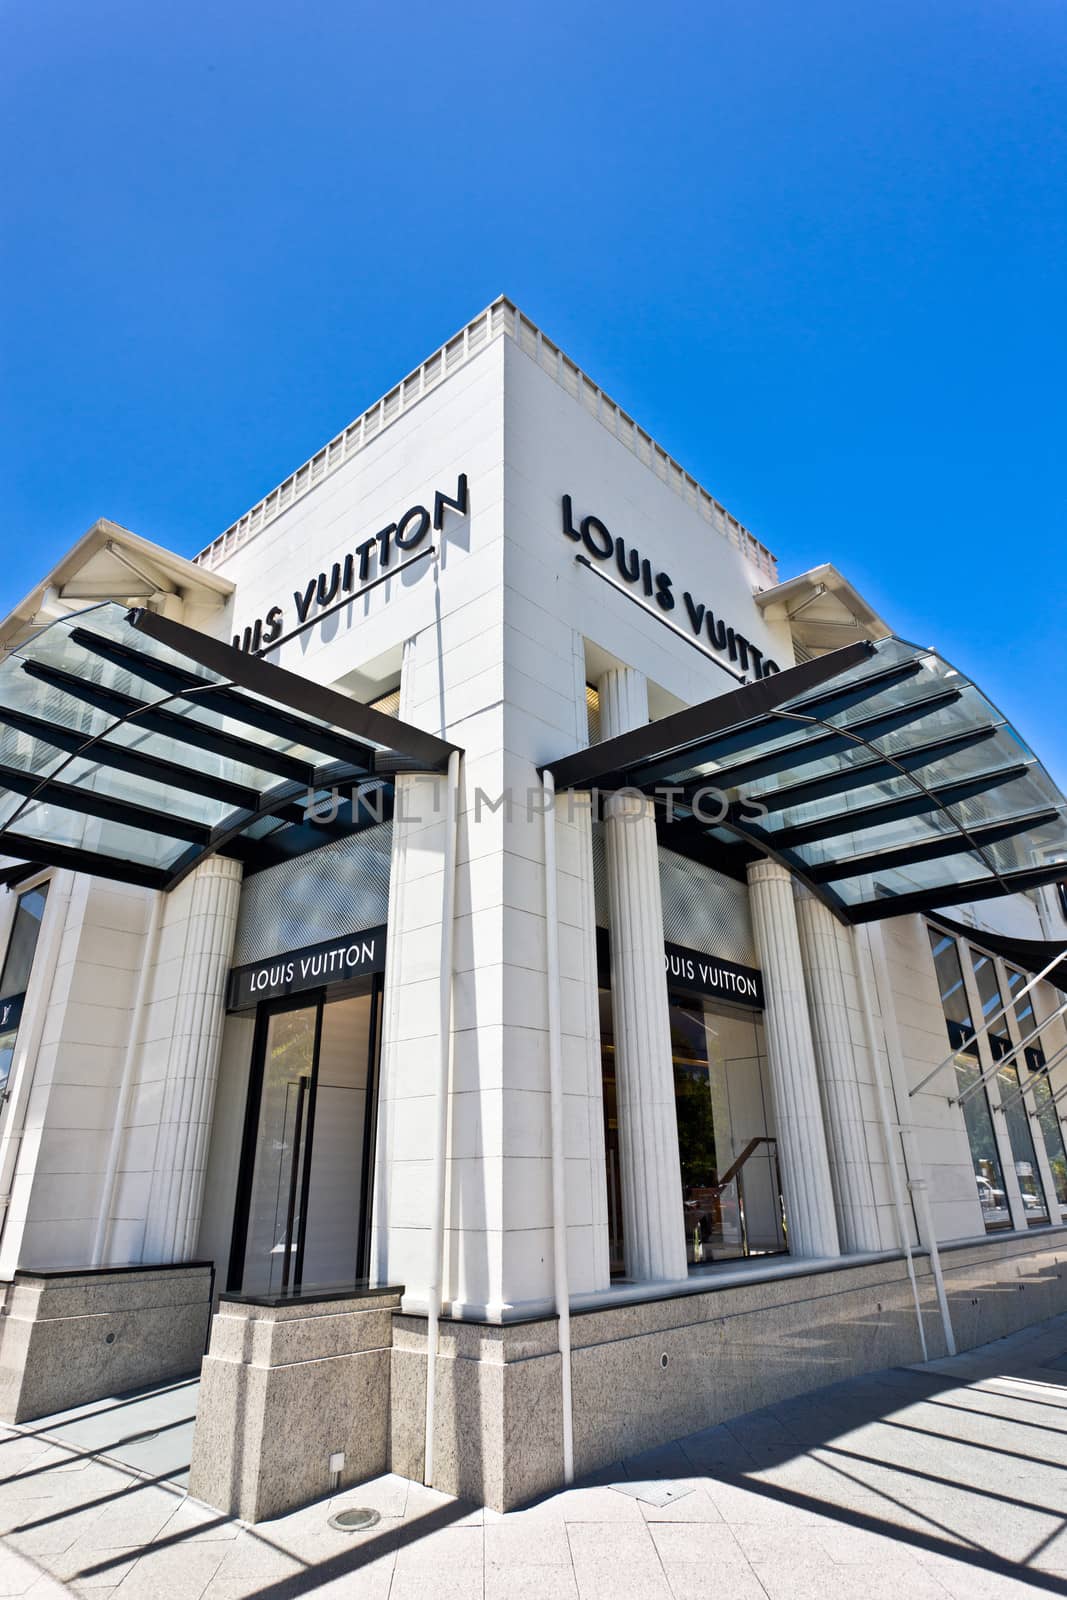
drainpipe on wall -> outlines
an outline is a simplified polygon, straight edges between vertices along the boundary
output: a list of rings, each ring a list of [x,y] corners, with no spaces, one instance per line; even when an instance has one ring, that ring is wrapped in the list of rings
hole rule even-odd
[[[143,955],[129,1026],[119,1090],[111,1133],[90,1262],[94,1268],[102,1265],[107,1248],[111,1208],[125,1133],[126,1120],[140,1057],[140,1036],[149,987],[156,963],[164,897],[160,891],[153,895],[145,939]]]
[[[18,1059],[9,1080],[13,1085],[4,1125],[0,1130],[4,1153],[0,1162],[0,1244],[5,1230],[27,1109],[34,1082],[37,1059],[51,997],[72,891],[71,874],[58,873],[51,879],[44,917],[43,940],[39,941],[30,975],[30,985],[35,991],[29,1029],[19,1048]],[[13,1275],[15,1263],[5,1268],[4,1276]]]
[[[547,992],[552,1168],[554,1295],[558,1321],[558,1338],[561,1361],[563,1465],[565,1484],[574,1481],[571,1338],[566,1213],[564,1111],[560,1006],[560,973],[557,892],[555,792],[553,775],[544,773],[544,845],[546,892]]]
[[[859,925],[853,925],[852,930],[856,971],[864,1022],[865,1035],[873,1074],[900,1243],[905,1257],[915,1309],[923,1361],[929,1359],[913,1257],[910,1228],[907,1218],[892,1129],[892,1122],[880,1058],[869,982],[864,963],[864,952],[859,939]]]
[[[430,1280],[427,1291],[427,1358],[424,1457],[424,1484],[433,1486],[433,1450],[438,1332],[442,1295],[449,1078],[451,1049],[452,987],[457,832],[457,795],[460,754],[452,751],[447,771],[439,987],[439,1051],[435,1106],[430,1247]]]

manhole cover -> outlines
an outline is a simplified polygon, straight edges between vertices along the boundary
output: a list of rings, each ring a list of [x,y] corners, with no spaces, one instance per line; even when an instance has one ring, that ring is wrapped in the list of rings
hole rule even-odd
[[[341,1531],[352,1532],[366,1530],[376,1525],[380,1520],[380,1512],[366,1507],[357,1507],[344,1510],[328,1518],[328,1525]]]
[[[159,1438],[158,1431],[147,1431],[126,1436],[117,1441],[118,1446],[126,1446],[137,1443],[147,1442]]]
[[[692,1486],[675,1484],[659,1481],[640,1481],[614,1484],[608,1486],[623,1494],[661,1508],[694,1492]]]

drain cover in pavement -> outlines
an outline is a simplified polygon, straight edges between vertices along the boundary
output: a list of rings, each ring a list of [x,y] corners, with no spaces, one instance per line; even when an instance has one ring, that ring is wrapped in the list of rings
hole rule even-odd
[[[329,1526],[341,1531],[352,1532],[366,1530],[376,1525],[380,1520],[380,1513],[374,1509],[363,1507],[356,1507],[341,1511],[328,1519]]]
[[[657,1507],[663,1507],[694,1492],[692,1487],[656,1481],[640,1481],[614,1484],[609,1486],[619,1492]]]

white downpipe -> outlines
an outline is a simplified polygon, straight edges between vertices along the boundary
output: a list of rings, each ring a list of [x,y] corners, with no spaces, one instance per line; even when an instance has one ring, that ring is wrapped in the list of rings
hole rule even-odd
[[[30,975],[30,986],[35,994],[25,1038],[19,1040],[18,1057],[11,1074],[12,1092],[7,1108],[6,1125],[0,1127],[3,1151],[0,1167],[0,1245],[6,1224],[28,1105],[33,1086],[37,1059],[55,978],[62,938],[66,930],[68,911],[71,899],[71,877],[65,872],[51,879],[45,913],[44,939],[38,945]]]
[[[427,1357],[424,1453],[424,1484],[432,1487],[434,1465],[433,1452],[438,1334],[442,1295],[449,1078],[451,1050],[452,986],[457,832],[457,796],[460,754],[454,750],[449,757],[446,791],[439,988],[439,1051],[435,1105],[430,1248],[430,1280],[427,1291]]]
[[[547,999],[551,1126],[554,1293],[558,1322],[558,1337],[561,1360],[563,1466],[565,1483],[573,1483],[574,1469],[571,1337],[566,1208],[564,1110],[560,1006],[560,973],[557,890],[555,789],[552,773],[544,773],[544,848],[546,891]]]
[[[860,944],[858,924],[852,927],[856,971],[868,1051],[875,1083],[877,1099],[899,1237],[905,1258],[915,1309],[923,1361],[929,1359],[920,1299],[913,1258],[910,1227],[907,1218],[884,1077],[881,1065],[870,987],[864,962],[864,951]]]
[[[140,1037],[149,988],[156,963],[164,897],[160,891],[153,896],[145,938],[143,956],[129,1026],[118,1095],[105,1168],[102,1191],[89,1264],[94,1268],[103,1265],[107,1247],[111,1209],[125,1132],[126,1120],[140,1057]]]

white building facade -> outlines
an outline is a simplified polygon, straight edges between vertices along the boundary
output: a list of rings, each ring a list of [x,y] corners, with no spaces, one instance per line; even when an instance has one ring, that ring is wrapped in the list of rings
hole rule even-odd
[[[642,1448],[837,1377],[965,1347],[1065,1308],[1067,1052],[1067,829],[1063,800],[1033,755],[960,670],[899,639],[832,565],[780,582],[775,558],[518,311],[500,299],[191,562],[105,522],[84,538],[0,629],[0,849],[8,858],[0,900],[1,1274],[0,1393],[7,1417],[26,1418],[197,1366],[211,1318],[194,1452],[192,1492],[254,1520],[328,1491],[338,1454],[349,1482],[387,1467],[503,1508]]]

